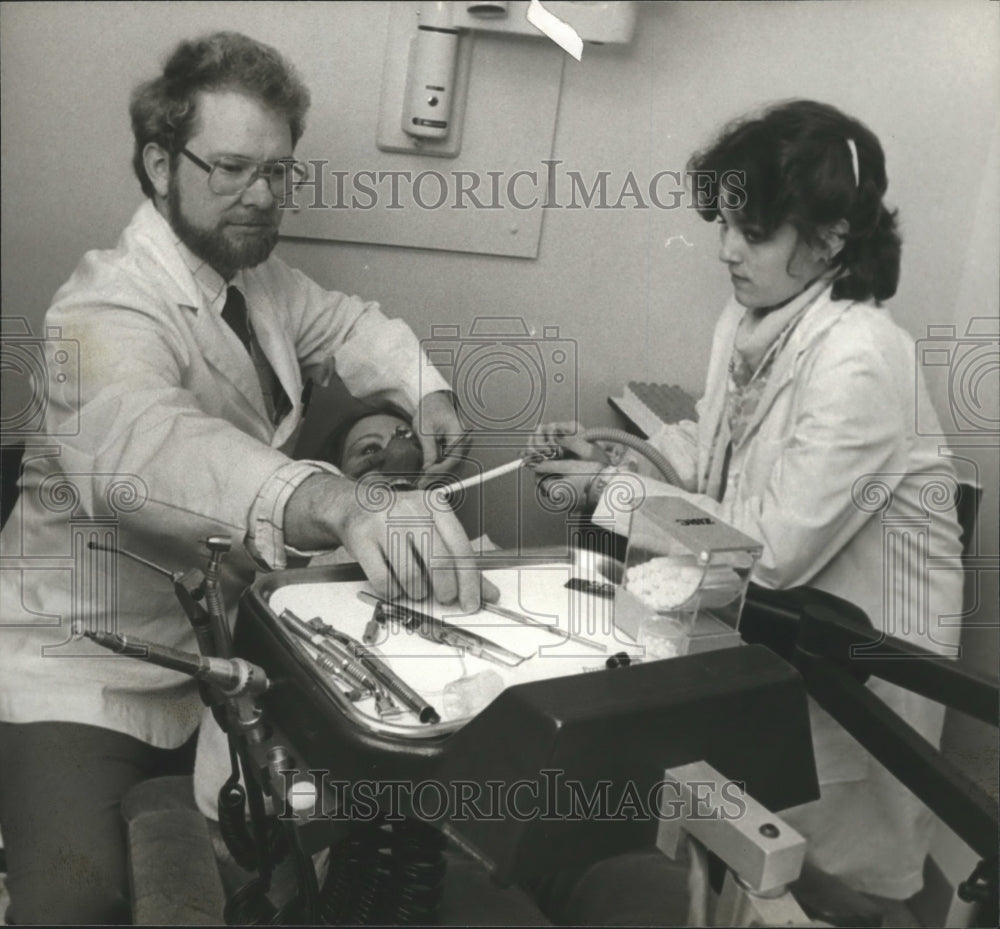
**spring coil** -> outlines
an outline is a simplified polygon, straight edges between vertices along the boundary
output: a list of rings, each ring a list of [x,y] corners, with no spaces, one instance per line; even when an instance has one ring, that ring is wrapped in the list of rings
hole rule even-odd
[[[416,819],[389,823],[377,820],[369,823],[352,823],[348,837],[340,844],[331,848],[328,872],[320,893],[320,916],[326,924],[383,925],[390,924],[403,925],[426,924],[432,921],[442,894],[446,864],[443,852],[446,838],[439,831]]]
[[[353,901],[351,922],[361,925],[381,924],[386,921],[380,918],[381,910],[389,901],[389,893],[392,881],[392,864],[390,843],[391,827],[383,827],[372,830],[365,830],[356,842],[351,862],[357,873],[357,893]]]
[[[373,909],[378,900],[378,894],[389,875],[386,858],[387,834],[377,822],[369,823],[352,823],[347,837],[338,845],[331,848],[327,875],[320,893],[320,916],[324,923],[331,925],[354,924],[360,925],[373,916]]]
[[[320,891],[320,917],[323,924],[328,925],[347,924],[352,892],[351,875],[349,865],[349,840],[345,839],[339,843],[330,846],[327,873]]]
[[[394,824],[393,849],[395,882],[390,901],[395,897],[396,903],[394,911],[389,915],[388,922],[401,925],[429,924],[433,919],[443,892],[446,863],[444,856],[445,836],[438,830],[419,820],[409,819]]]
[[[346,680],[349,684],[363,693],[373,693],[378,689],[376,683],[355,663],[338,663],[322,652],[316,652],[315,661],[324,669],[336,678]]]

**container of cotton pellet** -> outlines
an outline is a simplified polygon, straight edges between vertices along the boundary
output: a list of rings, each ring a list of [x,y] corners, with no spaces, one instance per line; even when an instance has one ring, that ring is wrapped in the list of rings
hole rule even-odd
[[[615,625],[642,645],[648,659],[672,658],[688,654],[698,636],[708,629],[718,636],[719,622],[736,631],[750,574],[762,548],[760,543],[697,506],[684,496],[647,497],[632,513],[623,576],[615,594]]]

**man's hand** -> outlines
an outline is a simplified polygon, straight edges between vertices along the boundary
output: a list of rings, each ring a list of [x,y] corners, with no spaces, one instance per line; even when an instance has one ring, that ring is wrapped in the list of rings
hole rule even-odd
[[[286,543],[301,550],[332,548],[341,543],[360,564],[378,595],[391,599],[402,596],[418,600],[430,595],[443,604],[458,601],[464,611],[475,612],[483,600],[494,601],[499,597],[498,589],[473,568],[455,569],[452,558],[474,554],[458,518],[446,506],[434,505],[433,495],[420,492],[393,490],[375,473],[358,482],[328,474],[316,474],[304,481],[289,499],[283,519]]]
[[[456,412],[450,392],[440,391],[425,396],[421,401],[417,416],[418,436],[423,452],[423,473],[417,483],[421,487],[429,486],[438,477],[451,474],[468,451],[470,440],[468,432],[464,430]]]

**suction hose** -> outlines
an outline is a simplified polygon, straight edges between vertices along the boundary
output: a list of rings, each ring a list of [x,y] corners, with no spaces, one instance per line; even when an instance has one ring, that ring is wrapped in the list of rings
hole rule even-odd
[[[586,430],[581,437],[588,442],[605,441],[623,445],[637,451],[653,465],[667,483],[677,486],[681,486],[682,482],[668,460],[649,442],[621,429],[609,427],[599,427]]]

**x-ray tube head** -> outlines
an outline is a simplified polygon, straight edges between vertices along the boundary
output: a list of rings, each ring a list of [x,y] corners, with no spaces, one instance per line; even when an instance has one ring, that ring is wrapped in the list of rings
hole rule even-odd
[[[424,3],[421,7],[421,21],[411,41],[409,63],[401,126],[404,132],[417,138],[444,139],[449,135],[457,58],[460,38],[459,32],[445,24],[451,21],[433,12],[446,4]]]

